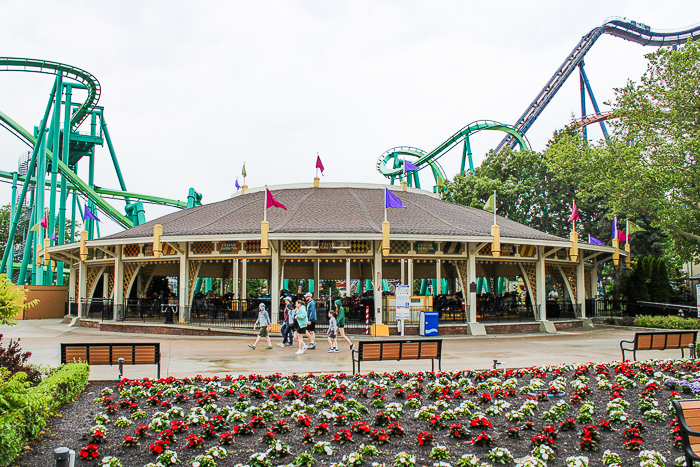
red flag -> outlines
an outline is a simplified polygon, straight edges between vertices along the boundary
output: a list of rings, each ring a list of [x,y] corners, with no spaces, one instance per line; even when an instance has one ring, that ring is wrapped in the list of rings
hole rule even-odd
[[[45,228],[47,228],[48,224],[47,222],[47,218],[46,214],[45,214],[42,219],[40,223],[41,226]]]
[[[617,237],[619,241],[624,242],[622,241],[627,241],[627,237],[624,231],[620,230],[617,230]]]
[[[316,168],[320,170],[323,176],[324,167],[322,163],[319,155],[317,155]]]
[[[282,204],[278,201],[276,199],[272,194],[269,189],[266,189],[266,208],[274,207],[278,207],[287,210],[287,208]]]
[[[568,218],[568,222],[573,222],[571,221],[580,220],[579,215],[576,204],[575,203],[575,199],[573,202],[573,208],[572,213],[569,219]]]

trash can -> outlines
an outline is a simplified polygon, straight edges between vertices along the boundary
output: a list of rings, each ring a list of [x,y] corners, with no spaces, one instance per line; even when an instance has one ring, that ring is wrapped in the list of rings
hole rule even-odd
[[[420,317],[419,334],[422,336],[437,336],[438,334],[439,312],[420,312]]]

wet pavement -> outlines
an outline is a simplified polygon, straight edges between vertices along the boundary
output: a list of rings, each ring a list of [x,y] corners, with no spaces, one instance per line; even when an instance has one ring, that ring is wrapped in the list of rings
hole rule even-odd
[[[264,350],[264,339],[255,350],[247,347],[254,342],[254,337],[217,337],[133,334],[101,331],[85,327],[70,327],[59,320],[29,320],[20,322],[15,326],[0,326],[4,346],[11,339],[21,338],[21,348],[32,352],[31,363],[55,366],[60,364],[60,343],[161,342],[161,376],[181,377],[199,375],[207,376],[232,374],[269,373],[352,372],[352,365],[350,347],[341,340],[339,353],[327,353],[328,343],[325,336],[317,336],[317,350],[308,350],[302,355],[295,355],[295,347],[282,348],[275,345],[282,338],[274,334],[272,350]],[[494,358],[508,367],[520,367],[566,363],[605,362],[621,360],[619,341],[632,339],[636,328],[596,325],[593,330],[581,330],[553,333],[492,335],[488,336],[444,336],[442,370],[492,368]],[[376,371],[380,372],[397,370],[412,371],[431,370],[430,360],[406,361],[362,362],[362,372]],[[131,378],[156,377],[156,367],[152,365],[125,366],[125,376]],[[109,380],[118,378],[118,367],[92,366],[90,380]],[[640,352],[639,358],[660,358],[681,357],[678,350]],[[373,340],[367,336],[350,336],[354,339]]]

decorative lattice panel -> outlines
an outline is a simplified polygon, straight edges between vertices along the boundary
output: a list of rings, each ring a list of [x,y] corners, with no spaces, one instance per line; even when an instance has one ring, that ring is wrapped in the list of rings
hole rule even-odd
[[[465,300],[467,299],[467,294],[469,293],[468,261],[452,261],[452,265],[453,264],[457,273],[457,277],[460,282],[460,286],[462,291],[462,295]]]
[[[136,257],[139,255],[140,251],[140,245],[136,244],[128,244],[130,245],[125,245],[124,250],[124,256],[127,257]]]
[[[252,254],[260,253],[261,245],[261,241],[259,240],[255,240],[257,241],[248,241],[244,242],[246,243],[245,249],[247,253],[254,253]]]
[[[364,253],[368,252],[371,248],[371,244],[370,241],[351,241],[351,245],[350,250],[351,253]]]
[[[139,298],[147,290],[152,277],[155,270],[155,264],[145,264],[139,269],[138,273],[142,278],[141,286],[141,290],[138,290]]]
[[[148,243],[144,245],[143,250],[144,256],[150,257],[154,256],[153,247],[153,243]]]
[[[407,241],[390,241],[390,254],[404,254],[411,250],[411,242]]]
[[[91,297],[94,290],[94,287],[104,269],[104,266],[87,266],[87,270],[86,293],[88,294],[87,298]]]
[[[486,278],[488,279],[489,289],[492,293],[496,293],[495,289],[496,269],[495,264],[491,262],[480,262],[481,266],[485,273]]]
[[[444,254],[448,254],[452,255],[457,254],[461,254],[464,249],[464,242],[444,242],[442,246],[442,250]]]
[[[123,263],[124,276],[123,277],[123,295],[124,299],[126,299],[131,284],[139,268],[139,264],[134,262],[130,263]]]
[[[487,244],[479,250],[478,254],[481,255],[491,255],[492,253],[491,243],[489,243]]]
[[[566,266],[560,266],[564,279],[568,282],[572,295],[573,295],[572,300],[573,303],[576,303],[577,293],[577,274],[576,267]]]
[[[301,251],[300,245],[300,241],[296,240],[289,240],[284,242],[283,246],[284,250],[288,253],[300,253]]]
[[[532,298],[533,305],[537,303],[537,284],[536,267],[536,263],[527,263],[525,262],[521,264],[522,269],[524,272],[527,280],[525,284],[529,283],[529,289],[528,293]]]
[[[105,273],[108,273],[108,292],[107,297],[111,298],[113,293],[115,280],[114,267],[112,266],[108,266],[105,271]]]
[[[192,242],[190,248],[192,254],[202,255],[203,254],[211,254],[214,250],[214,246],[213,242]]]
[[[196,282],[201,264],[201,262],[193,260],[189,260],[188,263],[188,303],[192,303],[192,299]]]

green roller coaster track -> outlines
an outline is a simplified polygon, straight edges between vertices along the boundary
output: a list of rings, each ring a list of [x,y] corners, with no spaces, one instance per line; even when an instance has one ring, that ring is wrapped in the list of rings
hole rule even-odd
[[[482,130],[499,131],[504,132],[514,137],[519,144],[521,150],[529,149],[529,144],[523,134],[510,125],[488,120],[481,120],[469,124],[457,132],[429,153],[417,148],[407,146],[391,148],[380,156],[377,162],[377,170],[393,183],[397,180],[403,180],[405,176],[408,185],[420,188],[420,180],[417,171],[404,172],[404,161],[405,155],[417,159],[411,162],[418,167],[419,171],[427,167],[431,168],[436,187],[441,185],[447,177],[438,160],[458,144],[464,142],[461,166],[461,173],[465,172],[466,161],[469,160],[469,171],[474,171],[470,141],[470,136]]]
[[[24,232],[26,237],[21,247],[23,251],[18,283],[30,282],[38,285],[63,283],[63,264],[59,262],[55,273],[51,268],[36,261],[38,246],[47,241],[56,246],[75,239],[76,211],[83,212],[77,201],[78,193],[87,200],[87,207],[94,212],[100,211],[125,229],[145,222],[143,203],[165,205],[182,209],[200,205],[202,196],[190,187],[187,202],[127,191],[104,116],[104,109],[97,106],[101,93],[101,87],[94,75],[82,69],[57,62],[22,58],[0,57],[0,71],[43,73],[55,76],[54,84],[40,125],[32,134],[7,115],[0,111],[0,124],[31,148],[26,173],[0,171],[0,179],[12,180],[11,223],[8,238],[8,244],[3,254],[0,271],[13,277],[15,247],[14,238],[17,233]],[[106,142],[121,189],[100,188],[94,183],[95,146]],[[83,157],[89,158],[89,178],[87,182],[77,176],[77,165]],[[99,224],[88,218],[83,220],[90,239],[95,233],[99,238]],[[104,198],[121,199],[126,202],[126,216],[109,203]],[[75,89],[87,90],[87,98],[81,103],[72,102],[72,94]],[[72,193],[70,232],[65,232],[67,201]],[[42,218],[47,222],[37,229],[19,230],[19,217],[29,224],[21,228],[37,227]],[[77,130],[90,116],[90,133],[82,133]],[[57,238],[48,240],[51,233],[57,233]],[[45,191],[48,186],[49,196],[45,200]],[[17,192],[21,183],[21,194]],[[26,278],[30,270],[32,277]]]

